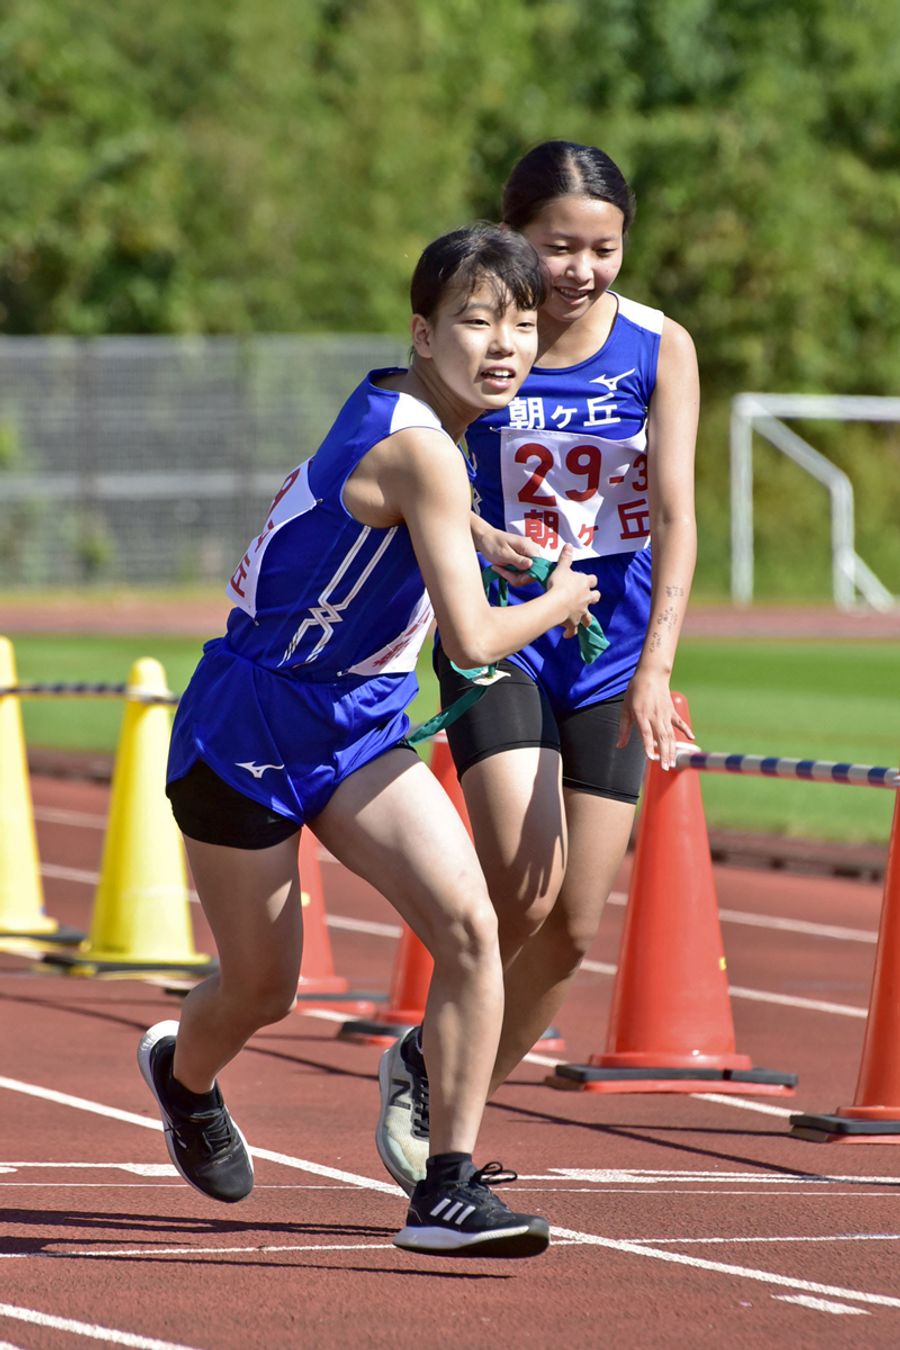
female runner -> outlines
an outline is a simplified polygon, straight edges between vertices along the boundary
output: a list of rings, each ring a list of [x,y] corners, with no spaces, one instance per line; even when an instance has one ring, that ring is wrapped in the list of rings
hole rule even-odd
[[[559,631],[542,634],[499,665],[507,674],[447,731],[482,865],[497,914],[506,990],[504,1021],[490,1088],[500,1085],[552,1022],[598,927],[602,910],[626,850],[647,755],[667,770],[674,766],[676,740],[693,735],[672,705],[669,682],[692,579],[696,548],[692,477],[700,387],[693,342],[679,323],[610,289],[620,270],[635,203],[621,171],[601,149],[552,140],[532,149],[513,169],[503,193],[503,224],[532,242],[543,261],[548,290],[539,312],[539,358],[519,393],[507,406],[484,413],[466,433],[476,486],[473,536],[481,554],[515,586],[508,594],[512,609],[532,600],[539,589],[515,579],[534,557],[551,558],[564,543],[574,549],[573,569],[597,574],[600,601],[592,607],[610,645],[597,659],[585,665],[577,644],[561,641]],[[388,1052],[382,1070],[382,1110],[375,1139],[389,1171],[408,1188],[422,1172],[427,1151],[428,1083],[414,1033]],[[441,635],[436,660],[444,706],[453,703],[465,684]],[[390,1079],[402,1109],[385,1102],[384,1083]]]
[[[247,1196],[254,1182],[250,1152],[224,1105],[216,1078],[254,1032],[292,1010],[302,952],[298,832],[306,821],[337,858],[387,895],[435,957],[424,1035],[432,1082],[432,1152],[396,1244],[423,1252],[523,1256],[544,1250],[550,1230],[541,1217],[511,1213],[487,1185],[511,1178],[495,1163],[476,1170],[471,1160],[501,1031],[503,988],[496,920],[475,852],[446,795],[404,740],[409,724],[405,709],[417,690],[414,667],[434,606],[449,657],[465,667],[493,663],[555,625],[574,633],[597,594],[592,576],[570,566],[571,549],[563,549],[549,592],[502,612],[486,602],[470,533],[470,482],[457,441],[477,414],[502,409],[516,393],[534,358],[542,272],[533,248],[521,237],[483,224],[446,235],[426,248],[411,282],[413,358],[409,370],[373,371],[349,398],[316,455],[289,474],[228,586],[233,607],[225,636],[208,643],[174,721],[167,790],[183,833],[194,879],[216,941],[221,970],[187,995],[180,1020],[151,1027],[139,1044],[138,1065],[161,1110],[170,1157],[183,1177],[206,1195],[229,1203]]]

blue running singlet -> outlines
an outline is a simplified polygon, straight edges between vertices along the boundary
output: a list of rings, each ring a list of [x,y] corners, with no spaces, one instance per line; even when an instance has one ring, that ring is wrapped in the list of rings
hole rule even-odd
[[[610,333],[601,350],[575,366],[557,369],[535,366],[509,407],[482,415],[467,431],[467,446],[474,466],[475,510],[494,526],[533,539],[543,557],[555,559],[564,543],[574,546],[574,567],[597,575],[601,599],[592,609],[609,641],[609,648],[588,667],[582,664],[577,643],[563,639],[561,627],[552,629],[509,659],[540,681],[555,708],[568,711],[623,693],[635,671],[649,624],[651,565],[647,459],[647,417],[656,377],[663,313],[617,295],[618,310]],[[526,601],[540,592],[534,585],[509,589],[510,604]]]
[[[343,505],[343,487],[368,450],[387,437],[411,426],[444,431],[431,407],[409,395],[380,388],[377,381],[397,371],[373,371],[349,397],[324,442],[311,458],[290,472],[272,502],[262,533],[252,541],[227,585],[233,605],[225,635],[209,642],[175,714],[167,777],[170,783],[185,775],[199,758],[236,790],[300,824],[320,811],[340,781],[402,740],[410,725],[405,710],[417,691],[415,664],[433,615],[406,526],[375,529],[354,519]]]

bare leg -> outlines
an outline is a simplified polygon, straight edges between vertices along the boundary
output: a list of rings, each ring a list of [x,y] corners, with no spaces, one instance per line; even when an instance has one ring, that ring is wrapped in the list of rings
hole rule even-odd
[[[596,933],[605,903],[626,849],[634,814],[631,804],[562,788],[559,754],[547,749],[520,748],[492,755],[469,768],[461,778],[479,854],[497,914],[505,972],[505,1013],[491,1091],[502,1083],[555,1018],[574,975]]]
[[[494,1091],[508,1076],[556,1017],[582,960],[595,937],[606,901],[627,848],[635,808],[630,804],[590,794],[565,790],[569,835],[569,852],[564,881],[555,905],[547,920],[508,966],[505,973],[506,1009],[500,1045],[490,1091]]]
[[[567,862],[566,821],[562,793],[559,753],[548,749],[523,747],[492,755],[469,768],[461,779],[479,856],[498,918],[501,950],[505,968],[537,932],[552,909],[561,886]]]
[[[448,797],[425,765],[402,750],[386,754],[349,777],[337,790],[324,810],[312,823],[316,834],[338,859],[388,897],[430,952],[435,962],[424,1022],[424,1049],[430,1085],[430,1132],[432,1153],[473,1152],[495,1061],[503,1010],[503,986],[495,917],[474,848]]]
[[[219,958],[220,972],[193,989],[183,1003],[173,1067],[174,1077],[193,1093],[209,1092],[220,1069],[232,1059],[256,1030],[287,1015],[296,996],[300,962],[302,927],[298,870],[298,834],[282,843],[264,850],[242,850],[185,839],[186,848],[200,899],[214,936]]]

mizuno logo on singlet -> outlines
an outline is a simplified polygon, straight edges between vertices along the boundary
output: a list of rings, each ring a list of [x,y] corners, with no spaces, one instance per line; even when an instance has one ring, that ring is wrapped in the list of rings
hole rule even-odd
[[[254,778],[260,779],[266,771],[270,769],[277,770],[284,770],[284,764],[265,764],[259,765],[252,761],[247,762],[236,762],[236,766],[243,768],[252,774]]]

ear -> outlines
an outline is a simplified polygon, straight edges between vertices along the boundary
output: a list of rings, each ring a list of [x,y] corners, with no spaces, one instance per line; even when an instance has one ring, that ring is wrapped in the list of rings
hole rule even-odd
[[[411,334],[413,346],[416,354],[425,359],[431,359],[432,354],[431,347],[432,328],[428,320],[419,314],[412,316],[411,325]]]

